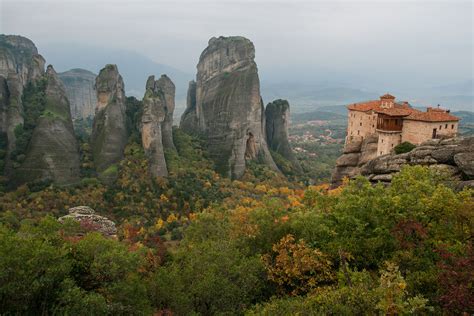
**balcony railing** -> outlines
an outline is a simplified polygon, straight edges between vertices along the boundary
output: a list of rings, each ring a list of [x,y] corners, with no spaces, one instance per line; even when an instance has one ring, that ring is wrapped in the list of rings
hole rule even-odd
[[[393,131],[395,132],[402,131],[403,125],[403,120],[399,118],[378,118],[377,124],[377,128],[378,130],[389,131]]]

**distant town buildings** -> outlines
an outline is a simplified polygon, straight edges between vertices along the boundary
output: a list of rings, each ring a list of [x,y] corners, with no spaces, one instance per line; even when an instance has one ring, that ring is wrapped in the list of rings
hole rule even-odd
[[[389,94],[385,94],[376,100],[352,104],[348,106],[348,124],[346,140],[346,144],[354,141],[358,141],[362,140],[370,135],[377,134],[378,136],[377,156],[388,154],[394,147],[403,142],[409,142],[417,145],[429,139],[447,136],[454,136],[457,134],[459,118],[450,114],[448,110],[443,109],[438,106],[437,108],[428,107],[426,112],[420,111],[413,108],[407,102],[395,103],[395,97]]]

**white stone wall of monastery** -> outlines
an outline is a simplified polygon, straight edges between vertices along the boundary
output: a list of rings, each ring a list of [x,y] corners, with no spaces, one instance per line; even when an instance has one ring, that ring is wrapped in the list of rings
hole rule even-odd
[[[409,120],[403,120],[402,142],[407,141],[416,145],[418,145],[423,142],[427,140],[432,138],[433,133],[433,129],[436,129],[436,134],[440,136],[454,136],[457,134],[458,126],[458,122],[455,121],[451,122],[428,122]]]
[[[354,111],[349,111],[348,116],[348,125],[346,143],[353,140],[362,139],[369,135],[374,134],[376,130],[377,120],[377,113],[372,114],[368,114],[364,112]]]
[[[388,132],[378,131],[378,139],[377,156],[388,154],[392,151],[394,147],[401,143],[402,136],[402,132]]]

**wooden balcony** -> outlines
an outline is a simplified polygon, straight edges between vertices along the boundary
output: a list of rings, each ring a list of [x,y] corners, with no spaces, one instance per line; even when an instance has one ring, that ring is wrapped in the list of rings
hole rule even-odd
[[[398,117],[392,117],[383,115],[379,115],[377,121],[377,129],[380,130],[390,132],[401,132],[403,127],[403,122],[402,118]]]

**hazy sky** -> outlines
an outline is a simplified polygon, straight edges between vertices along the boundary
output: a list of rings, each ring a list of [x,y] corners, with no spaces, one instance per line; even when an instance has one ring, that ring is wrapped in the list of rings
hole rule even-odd
[[[125,1],[73,0],[0,0],[0,33],[21,34],[33,40],[39,48],[60,42],[86,44],[101,47],[105,46],[136,51],[160,63],[167,64],[193,74],[199,55],[210,37],[222,35],[243,35],[252,40],[256,46],[257,62],[262,76],[269,78],[273,76],[288,77],[322,77],[355,80],[404,84],[409,85],[413,82],[446,83],[455,82],[473,78],[473,1],[417,1],[413,0],[397,1],[308,1],[288,0],[284,1],[216,0],[207,1],[195,0],[178,0],[170,1],[148,0]]]

